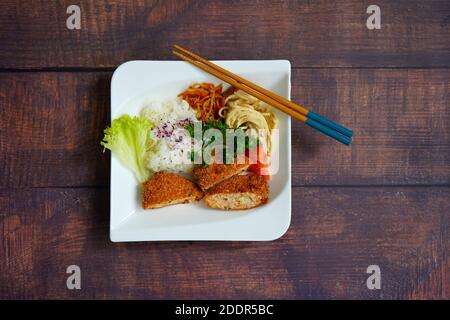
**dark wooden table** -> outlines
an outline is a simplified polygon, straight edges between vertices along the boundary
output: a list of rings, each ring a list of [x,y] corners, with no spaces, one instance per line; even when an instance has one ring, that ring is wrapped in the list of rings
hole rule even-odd
[[[450,6],[449,0],[401,1],[375,0],[381,10],[381,30],[368,30],[366,9],[373,1],[133,1],[76,1],[81,8],[81,30],[66,29],[67,8],[73,1],[25,1],[1,0],[0,8],[0,299],[79,298],[191,298],[386,299],[429,298],[448,299],[450,294],[449,224],[450,212]],[[292,133],[292,224],[284,237],[274,242],[174,242],[113,244],[109,239],[109,153],[103,153],[99,145],[103,129],[109,122],[109,93],[111,74],[120,63],[134,59],[172,60],[170,49],[177,42],[211,59],[289,59],[292,64],[292,99],[355,130],[355,139],[352,147],[346,147],[294,121]],[[382,290],[368,290],[366,268],[373,263],[381,268]],[[82,273],[82,290],[67,290],[68,265],[79,265]]]

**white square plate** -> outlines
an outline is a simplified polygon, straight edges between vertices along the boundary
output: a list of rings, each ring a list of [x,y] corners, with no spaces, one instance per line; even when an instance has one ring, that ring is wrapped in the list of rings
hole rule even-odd
[[[135,241],[184,240],[268,241],[281,237],[288,229],[291,217],[291,134],[290,117],[283,113],[275,110],[279,120],[279,143],[275,143],[272,155],[279,154],[279,168],[270,181],[270,192],[269,201],[266,205],[245,211],[221,211],[208,208],[202,201],[196,203],[175,205],[153,210],[142,210],[138,184],[131,172],[119,163],[113,154],[111,161],[110,224],[110,238],[112,242]],[[146,102],[152,100],[164,100],[172,98],[194,82],[212,82],[218,84],[220,80],[183,61],[130,61],[119,66],[113,75],[111,86],[111,118],[113,119],[125,113],[136,115]],[[285,60],[268,60],[266,61],[214,61],[219,65],[289,99],[290,99],[290,62]]]

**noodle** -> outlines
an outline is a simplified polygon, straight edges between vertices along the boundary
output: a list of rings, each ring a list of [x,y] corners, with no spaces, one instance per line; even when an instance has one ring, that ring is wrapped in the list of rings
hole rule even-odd
[[[272,147],[272,130],[278,127],[278,119],[271,109],[267,104],[248,94],[239,90],[226,98],[224,107],[219,110],[219,116],[225,119],[225,123],[230,127],[234,128],[241,127],[258,130],[259,133],[262,133],[259,138],[267,145],[267,151],[270,155]]]

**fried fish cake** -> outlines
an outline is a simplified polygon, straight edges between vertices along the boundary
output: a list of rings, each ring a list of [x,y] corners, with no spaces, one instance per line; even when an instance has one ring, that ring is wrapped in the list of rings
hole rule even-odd
[[[153,209],[181,203],[189,203],[200,200],[203,196],[203,193],[194,183],[187,179],[173,173],[161,171],[154,174],[150,179],[143,183],[142,188],[142,207],[145,209]]]
[[[218,164],[214,163],[206,167],[198,166],[194,168],[194,175],[197,179],[197,183],[203,191],[207,190],[212,187],[225,180],[231,177],[247,170],[250,164]]]
[[[263,204],[267,203],[269,195],[269,186],[267,180],[260,176],[252,174],[240,175],[234,176],[222,182],[208,190],[204,198],[205,202],[209,207],[224,210],[243,210],[257,207]]]

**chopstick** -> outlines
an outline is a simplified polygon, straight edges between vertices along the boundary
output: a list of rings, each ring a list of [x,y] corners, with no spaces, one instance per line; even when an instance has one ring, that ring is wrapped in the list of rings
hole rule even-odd
[[[174,45],[174,48],[218,71],[255,90],[260,92],[285,105],[318,122],[335,130],[348,137],[352,137],[353,133],[352,131],[330,120],[323,117],[318,114],[311,111],[304,107],[286,99],[284,97],[280,96],[275,93],[265,89],[223,68],[201,57],[178,45]]]
[[[282,97],[232,73],[201,57],[175,44],[174,48],[182,52],[173,51],[173,54],[224,81],[237,88],[282,111],[333,138],[347,145],[351,144],[352,131],[302,107]],[[185,54],[190,56],[185,56]]]

